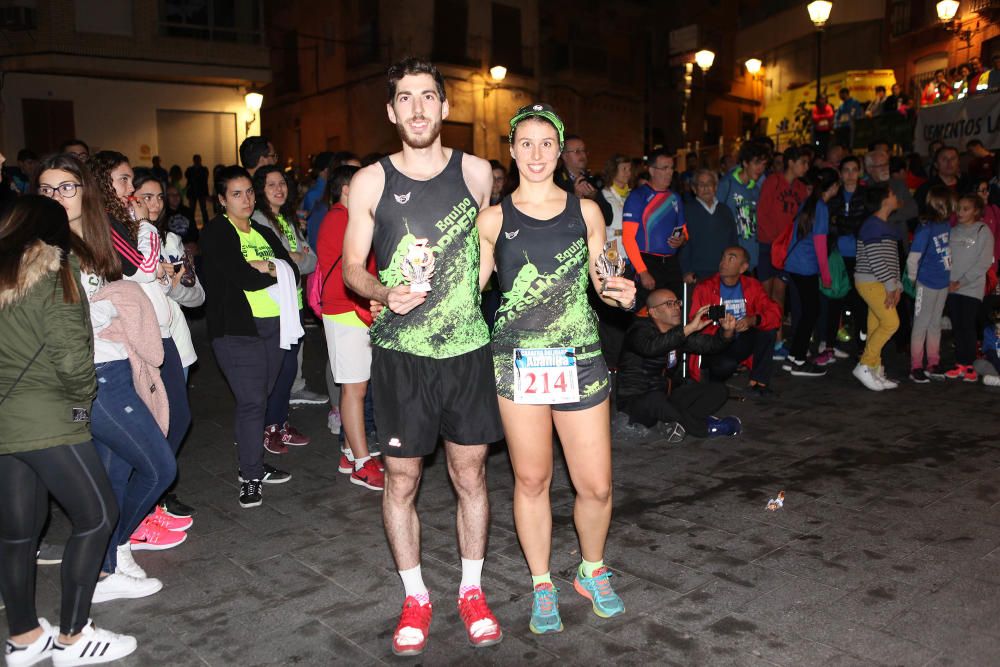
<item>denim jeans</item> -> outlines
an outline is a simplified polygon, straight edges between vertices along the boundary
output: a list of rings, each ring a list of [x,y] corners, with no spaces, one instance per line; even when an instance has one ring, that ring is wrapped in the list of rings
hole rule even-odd
[[[290,397],[298,368],[298,356],[301,343],[294,343],[289,350],[282,350],[283,357],[278,375],[273,388],[268,396],[265,414],[265,426],[276,424],[280,427],[288,420]]]
[[[176,458],[191,423],[191,411],[187,393],[187,384],[183,366],[176,346],[172,338],[163,338],[164,356],[164,361],[160,371],[168,398],[170,417],[167,439]]]
[[[212,340],[212,347],[219,365],[234,395],[236,402],[234,433],[238,448],[239,469],[245,479],[259,479],[263,477],[263,437],[268,396],[272,393],[287,352],[279,347],[279,317],[268,318],[254,318],[259,336],[237,336],[227,335]]]
[[[120,517],[108,547],[103,570],[111,574],[116,570],[116,547],[128,542],[130,537],[176,476],[176,460],[171,447],[151,413],[135,392],[129,360],[122,360],[96,364],[98,392],[92,410],[91,430],[97,452],[107,472],[120,512]]]

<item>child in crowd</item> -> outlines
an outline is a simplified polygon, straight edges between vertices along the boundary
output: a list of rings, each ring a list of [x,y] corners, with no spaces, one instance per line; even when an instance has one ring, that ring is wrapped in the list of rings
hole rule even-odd
[[[976,344],[977,340],[976,319],[985,291],[986,274],[993,265],[994,238],[988,227],[982,222],[983,202],[976,194],[960,196],[956,210],[957,224],[951,229],[949,243],[952,260],[948,301],[949,315],[952,323],[956,354],[956,366],[944,374],[948,379],[961,379],[967,382],[976,382],[979,376],[973,366],[976,356]]]
[[[982,377],[984,386],[1000,386],[1000,297],[994,295],[987,298],[986,317],[987,321],[983,334],[982,352],[985,358],[974,362],[975,367]]]
[[[945,377],[938,368],[940,360],[941,321],[949,291],[951,260],[949,245],[950,220],[956,208],[956,197],[948,187],[942,185],[931,188],[927,197],[927,219],[920,224],[916,230],[906,264],[907,274],[916,287],[914,319],[911,335],[911,368],[910,379],[917,383],[926,383],[933,379],[939,380]],[[924,365],[925,343],[926,347],[926,366]]]

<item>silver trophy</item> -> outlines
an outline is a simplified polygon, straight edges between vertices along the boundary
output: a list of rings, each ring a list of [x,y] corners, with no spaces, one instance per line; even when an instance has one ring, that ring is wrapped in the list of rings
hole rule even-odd
[[[596,261],[596,265],[598,272],[602,279],[602,283],[606,283],[607,277],[619,277],[623,275],[625,270],[625,259],[619,249],[617,240],[613,239],[606,242],[602,252],[598,257]],[[602,293],[607,292],[618,292],[621,290],[615,289],[608,289],[602,284]]]
[[[427,239],[419,239],[410,245],[401,262],[401,272],[403,276],[409,283],[411,292],[426,292],[431,290],[430,279],[433,275],[434,265],[434,257],[433,250],[427,246]]]

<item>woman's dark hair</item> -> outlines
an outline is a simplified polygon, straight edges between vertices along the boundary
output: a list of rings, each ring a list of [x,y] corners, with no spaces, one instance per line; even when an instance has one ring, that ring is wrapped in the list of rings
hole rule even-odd
[[[99,186],[104,210],[112,217],[125,226],[133,240],[137,238],[139,226],[138,221],[133,221],[125,206],[119,199],[112,182],[111,172],[122,164],[128,164],[129,160],[124,154],[114,151],[104,150],[91,156],[87,164],[96,179]]]
[[[340,165],[331,172],[328,178],[325,193],[326,200],[331,207],[340,202],[343,186],[348,185],[356,172],[360,170],[360,167],[349,165]]]
[[[70,229],[65,209],[57,202],[47,197],[36,195],[28,195],[18,198],[0,226],[0,290],[17,288],[22,263],[29,250],[39,242],[61,249],[59,276],[65,303],[80,303],[80,293],[75,273],[69,261],[70,252],[80,249],[83,243]]]
[[[873,214],[881,210],[882,202],[889,197],[891,191],[888,183],[877,183],[869,186],[865,192],[865,206],[866,210]]]
[[[167,184],[155,175],[151,169],[143,167],[138,167],[134,168],[133,185],[136,192],[146,184],[150,182],[155,182],[160,185],[164,201],[164,205],[161,209],[159,217],[155,220],[151,220],[152,224],[157,227],[162,240],[165,240],[168,230],[166,226],[167,217],[166,212],[167,208],[166,199]]]
[[[82,186],[76,194],[82,198],[82,216],[81,221],[82,247],[74,249],[84,271],[95,274],[108,281],[118,280],[122,278],[121,259],[113,245],[110,228],[104,208],[102,192],[99,184],[87,166],[72,154],[64,153],[44,157],[35,172],[32,191],[37,192],[41,176],[48,170],[61,170],[74,176]]]
[[[252,183],[253,179],[246,169],[238,165],[230,165],[222,169],[219,173],[215,175],[215,181],[214,185],[217,196],[225,196],[229,182],[241,178],[245,178]]]
[[[631,164],[631,158],[623,154],[616,153],[609,158],[605,164],[603,178],[604,176],[604,183],[609,187],[613,184],[619,165],[625,163]]]
[[[796,223],[798,227],[798,239],[801,240],[807,237],[812,231],[817,205],[826,191],[839,182],[839,173],[832,168],[827,167],[818,170],[812,182],[812,192],[805,201],[796,218]]]
[[[252,178],[256,201],[256,208],[278,229],[277,217],[271,208],[266,196],[266,185],[267,177],[273,173],[278,174],[285,182],[289,194],[279,210],[280,215],[284,218],[287,224],[294,225],[297,220],[292,194],[293,190],[289,185],[282,169],[274,165],[266,165],[256,170]]]

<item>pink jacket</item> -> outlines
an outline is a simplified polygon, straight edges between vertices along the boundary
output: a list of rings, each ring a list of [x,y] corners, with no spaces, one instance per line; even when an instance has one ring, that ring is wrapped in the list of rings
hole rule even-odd
[[[164,351],[157,318],[152,304],[139,284],[131,281],[119,280],[106,285],[93,296],[92,301],[107,300],[113,304],[118,314],[105,329],[98,334],[99,338],[122,344],[126,348],[131,367],[136,394],[148,408],[165,436],[168,430],[169,418],[169,403],[159,370],[164,358]]]

